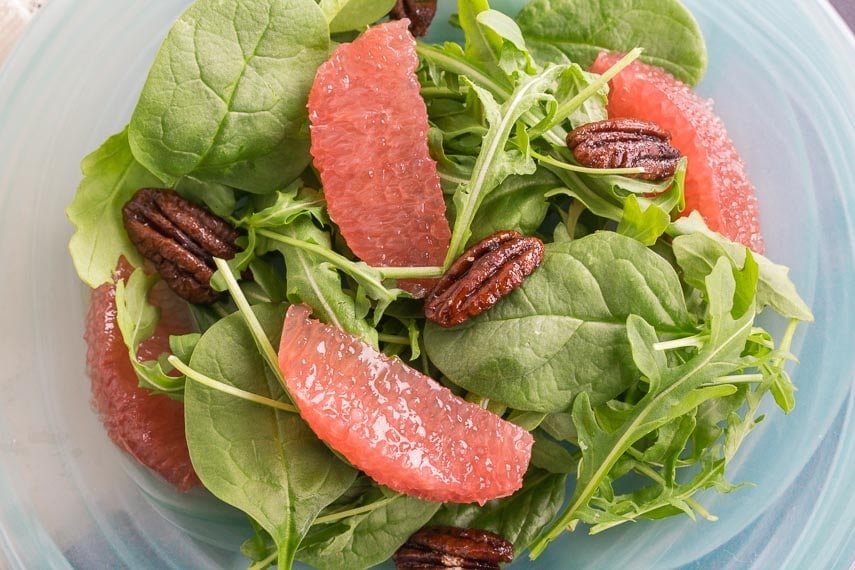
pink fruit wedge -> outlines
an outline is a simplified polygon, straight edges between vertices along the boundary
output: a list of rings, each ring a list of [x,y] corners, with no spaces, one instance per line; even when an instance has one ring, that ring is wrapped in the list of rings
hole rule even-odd
[[[608,108],[609,117],[632,117],[656,122],[672,134],[672,145],[689,158],[685,187],[686,205],[685,214],[697,209],[710,228],[760,253],[765,249],[760,230],[758,206],[753,186],[747,175],[742,161],[720,118],[716,116],[709,101],[703,99],[689,87],[659,68],[635,61],[611,80]],[[601,74],[619,60],[622,54],[602,53],[590,69]]]
[[[92,401],[112,441],[142,464],[155,471],[181,491],[186,491],[200,483],[191,463],[185,437],[183,406],[180,402],[140,388],[116,320],[115,289],[114,284],[105,284],[92,291],[89,310],[86,319],[87,365],[91,381]],[[154,359],[169,348],[168,341],[170,334],[181,334],[192,330],[189,314],[181,301],[162,283],[158,283],[152,291],[150,300],[162,308],[162,318],[152,338],[142,343],[139,352],[141,358]],[[133,269],[122,257],[116,271],[116,279],[128,279]]]
[[[533,440],[527,431],[455,395],[432,379],[401,362],[377,352],[371,346],[337,328],[311,319],[309,309],[302,304],[290,306],[285,319],[279,353],[279,363],[288,389],[302,416],[318,436],[377,482],[399,492],[434,501],[483,504],[489,500],[510,495],[520,487],[529,462]]]
[[[450,231],[435,161],[430,157],[427,143],[428,119],[415,70],[418,64],[414,39],[407,29],[408,19],[373,26],[353,42],[339,46],[318,70],[308,98],[308,107],[311,126],[311,152],[322,181],[329,214],[353,252],[369,265],[397,267],[442,265],[447,251]],[[399,285],[417,296],[423,296],[432,284],[431,280],[403,281]]]

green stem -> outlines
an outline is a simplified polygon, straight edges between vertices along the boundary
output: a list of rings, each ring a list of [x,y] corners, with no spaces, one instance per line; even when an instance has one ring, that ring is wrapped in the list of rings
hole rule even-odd
[[[588,174],[597,175],[618,175],[637,174],[644,173],[645,169],[641,167],[615,168],[591,168],[573,164],[557,160],[549,156],[541,154],[533,150],[529,150],[531,156],[536,159],[547,164],[566,170]]]
[[[434,86],[422,86],[420,89],[420,93],[423,99],[432,98],[441,98],[461,100],[465,100],[466,94],[466,86],[461,86],[460,92],[446,87]]]
[[[378,338],[379,341],[391,344],[396,344],[410,346],[410,341],[409,337],[405,337],[400,335],[395,335],[379,333]]]
[[[708,339],[708,334],[699,334],[691,336],[675,339],[674,340],[658,342],[653,344],[653,349],[659,351],[664,351],[682,348],[686,348],[690,347],[701,348],[705,345]]]
[[[276,352],[256,317],[250,305],[233,275],[230,268],[225,260],[218,258],[214,258],[215,264],[223,276],[229,292],[243,317],[252,335],[261,354],[271,370],[282,386],[285,386],[284,379],[278,364],[278,357]]]
[[[299,248],[322,257],[336,267],[350,274],[356,278],[361,278],[368,281],[375,279],[363,270],[361,264],[353,261],[328,248],[309,242],[292,238],[272,231],[260,229],[257,233],[269,239],[288,245]],[[385,279],[431,278],[441,276],[443,272],[443,268],[436,266],[431,266],[417,267],[372,267]]]
[[[703,387],[726,384],[756,384],[761,383],[764,379],[763,374],[757,373],[751,374],[737,374],[725,376],[718,378],[712,382],[701,385]]]
[[[388,497],[378,501],[373,502],[363,506],[327,515],[318,517],[315,519],[314,524],[325,524],[335,522],[353,516],[373,511],[386,505],[399,498],[402,495],[398,494],[391,497]]]
[[[269,567],[278,557],[278,549],[277,549],[263,560],[252,564],[248,568],[248,570],[262,570]]]
[[[213,389],[247,401],[292,413],[299,413],[295,406],[240,389],[228,384],[213,379],[195,370],[184,363],[177,356],[171,355],[168,358],[169,363],[182,373],[189,379]]]

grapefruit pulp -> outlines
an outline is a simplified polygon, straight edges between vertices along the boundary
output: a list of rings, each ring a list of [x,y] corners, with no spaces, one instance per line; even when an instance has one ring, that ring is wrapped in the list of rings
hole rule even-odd
[[[289,392],[300,410],[301,415],[320,438],[379,483],[398,491],[428,500],[483,504],[489,500],[509,495],[520,487],[529,462],[533,438],[527,431],[455,395],[448,389],[399,360],[388,357],[357,338],[337,328],[309,318],[310,311],[305,305],[292,305],[286,313],[278,359]]]
[[[610,117],[628,117],[652,121],[669,131],[672,136],[671,144],[689,158],[685,183],[686,215],[696,209],[711,229],[761,254],[764,250],[764,243],[760,231],[758,206],[753,186],[748,177],[741,159],[720,118],[716,116],[709,101],[703,99],[689,87],[661,69],[635,60],[611,80],[607,110]],[[622,54],[603,52],[592,65],[591,72],[603,73],[621,58]]]
[[[112,441],[142,464],[153,470],[181,491],[185,491],[200,483],[191,463],[185,437],[183,405],[179,402],[139,387],[137,377],[130,362],[128,352],[116,320],[115,285],[110,282],[92,290],[86,321],[87,364],[91,381],[92,402]],[[161,319],[153,336],[141,344],[138,352],[141,359],[155,359],[162,353],[169,350],[169,335],[190,332],[192,328],[189,314],[183,304],[161,281],[153,289],[150,296],[151,302],[161,307]],[[126,280],[134,270],[122,257],[116,269],[115,278]]]
[[[415,70],[418,64],[414,38],[407,29],[408,20],[404,19],[371,27],[352,43],[340,45],[318,70],[308,98],[308,107],[311,126],[311,152],[322,181],[329,214],[354,254],[370,265],[396,267],[443,265],[451,232],[445,216],[445,205],[435,162],[430,156],[427,143],[428,119]],[[398,285],[417,296],[424,296],[433,280],[408,280]]]

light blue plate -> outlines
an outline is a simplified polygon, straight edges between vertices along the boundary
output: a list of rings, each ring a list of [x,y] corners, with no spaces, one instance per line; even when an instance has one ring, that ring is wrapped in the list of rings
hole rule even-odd
[[[111,445],[90,408],[82,336],[87,294],[75,275],[65,248],[72,230],[63,213],[80,179],[79,159],[126,123],[158,44],[187,1],[51,0],[0,74],[0,411],[0,567],[22,568],[194,568],[246,566],[237,548],[245,535],[243,517],[199,491],[182,497],[131,462]],[[855,560],[855,440],[853,382],[855,375],[853,212],[855,205],[855,39],[826,2],[694,1],[689,2],[710,44],[710,68],[699,90],[714,99],[757,187],[769,257],[792,267],[792,277],[816,314],[817,322],[803,329],[795,345],[802,364],[794,372],[799,404],[789,418],[770,405],[766,421],[752,435],[728,473],[731,481],[757,484],[727,496],[706,495],[701,502],[720,518],[716,523],[681,518],[628,525],[596,536],[567,535],[533,565],[523,559],[515,566],[545,568],[848,568]],[[510,11],[521,2],[495,2]],[[440,26],[451,9],[445,1]]]

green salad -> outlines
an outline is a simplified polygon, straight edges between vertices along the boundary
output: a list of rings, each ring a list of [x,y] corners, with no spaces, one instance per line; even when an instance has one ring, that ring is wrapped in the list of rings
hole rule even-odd
[[[487,0],[459,0],[452,21],[464,43],[418,43],[418,77],[429,118],[427,141],[441,181],[452,236],[445,264],[427,267],[377,267],[355,257],[327,211],[323,186],[312,162],[307,97],[318,69],[337,46],[351,41],[394,8],[390,0],[196,0],[175,23],[158,53],[128,126],[83,160],[83,180],[67,213],[77,228],[69,247],[80,279],[92,288],[111,282],[121,256],[136,269],[127,281],[116,282],[117,319],[142,389],[182,401],[192,466],[210,493],[247,514],[252,530],[242,548],[251,568],[290,567],[296,560],[319,568],[363,568],[387,561],[419,528],[436,525],[491,530],[512,543],[517,556],[536,558],[563,532],[599,533],[632,521],[680,515],[715,520],[698,498],[706,489],[728,494],[742,485],[727,479],[726,466],[759,421],[767,393],[785,413],[793,410],[795,388],[785,367],[796,359],[789,351],[799,323],[814,319],[783,267],[709,229],[697,212],[681,216],[691,160],[681,159],[673,175],[653,182],[638,177],[643,168],[590,168],[578,163],[564,141],[571,129],[608,118],[609,80],[636,60],[658,66],[690,86],[702,79],[708,56],[696,21],[677,0],[602,1],[588,0],[531,0],[514,19],[489,7]],[[433,502],[393,491],[371,479],[315,436],[283,386],[276,353],[287,306],[303,302],[315,316],[437,380],[460,396],[529,431],[535,440],[521,490],[482,505]],[[121,209],[140,188],[168,188],[222,218],[241,233],[237,255],[217,260],[210,286],[225,293],[212,304],[187,303],[198,331],[170,338],[171,353],[154,360],[138,359],[139,345],[154,332],[161,314],[147,299],[159,276],[144,271],[144,261],[125,229]],[[437,278],[471,244],[509,228],[544,241],[541,266],[496,305],[456,327],[442,327],[425,320],[422,301],[395,280]],[[626,54],[601,75],[587,71],[603,49]]]

